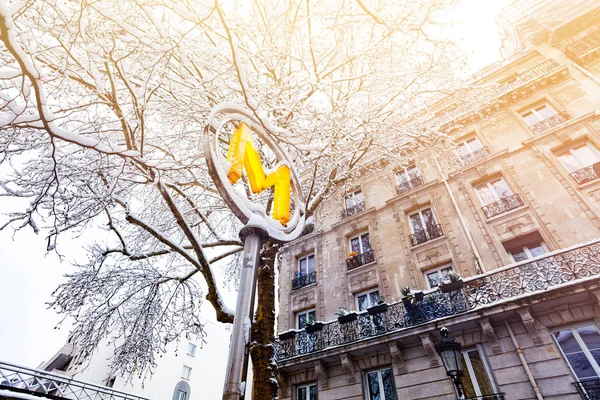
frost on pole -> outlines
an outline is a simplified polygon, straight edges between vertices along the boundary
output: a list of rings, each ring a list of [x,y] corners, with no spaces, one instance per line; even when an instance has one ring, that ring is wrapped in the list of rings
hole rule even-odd
[[[210,174],[220,194],[229,207],[244,224],[258,227],[267,232],[272,241],[283,243],[293,240],[301,234],[305,219],[305,203],[301,190],[299,178],[286,151],[280,147],[272,136],[264,127],[271,129],[270,125],[258,120],[244,109],[234,104],[225,104],[215,107],[208,118],[209,122],[205,128],[204,149]],[[257,195],[273,187],[273,202],[270,212],[260,200],[260,196],[250,196],[246,193]],[[267,153],[272,156],[271,163],[265,167],[266,160],[260,158]],[[223,143],[227,143],[227,152],[222,147]],[[263,146],[259,150],[257,139]]]

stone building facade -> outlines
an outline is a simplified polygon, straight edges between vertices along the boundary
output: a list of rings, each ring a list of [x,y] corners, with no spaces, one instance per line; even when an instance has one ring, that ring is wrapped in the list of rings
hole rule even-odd
[[[500,25],[504,32],[504,59],[475,75],[473,85],[493,85],[493,96],[465,104],[443,99],[430,112],[429,121],[450,134],[460,148],[461,167],[451,167],[435,156],[420,156],[411,166],[383,165],[374,173],[366,171],[353,189],[341,189],[325,202],[315,220],[315,230],[282,249],[279,294],[279,337],[276,342],[281,399],[384,399],[454,399],[458,396],[435,349],[440,327],[445,326],[462,345],[465,397],[483,399],[559,399],[600,398],[600,128],[600,4],[596,1],[577,1],[517,1],[504,11]],[[452,269],[462,277],[462,287],[438,286]],[[335,319],[340,306],[358,315]],[[402,300],[404,286],[412,288],[412,301]],[[312,319],[326,323],[308,324]]]

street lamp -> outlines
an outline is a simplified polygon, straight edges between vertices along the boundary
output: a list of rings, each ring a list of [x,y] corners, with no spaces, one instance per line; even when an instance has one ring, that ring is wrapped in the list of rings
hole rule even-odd
[[[441,337],[439,341],[436,345],[436,349],[442,360],[448,376],[450,376],[456,388],[459,398],[463,398],[463,394],[460,383],[460,378],[463,374],[462,367],[462,362],[461,343],[449,337],[449,329],[443,326],[440,330]]]

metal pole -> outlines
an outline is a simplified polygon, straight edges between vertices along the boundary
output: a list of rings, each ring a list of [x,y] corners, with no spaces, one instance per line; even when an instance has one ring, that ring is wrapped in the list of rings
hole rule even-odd
[[[223,400],[238,400],[243,398],[245,390],[241,390],[242,379],[245,379],[248,362],[248,356],[247,345],[250,338],[250,326],[252,319],[253,307],[255,292],[255,285],[257,266],[259,259],[261,246],[268,236],[264,230],[258,227],[246,226],[240,231],[240,236],[244,242],[244,248],[235,316],[229,350],[228,362],[223,395]]]

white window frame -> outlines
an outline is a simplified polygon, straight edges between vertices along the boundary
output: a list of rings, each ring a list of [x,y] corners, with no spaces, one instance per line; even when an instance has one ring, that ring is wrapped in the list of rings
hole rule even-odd
[[[466,139],[462,139],[459,141],[460,147],[466,149],[467,151],[465,155],[473,154],[475,152],[480,150],[484,147],[482,142],[481,142],[477,136],[471,136]],[[480,146],[479,148],[475,150],[471,150],[471,149],[468,144],[473,141],[474,141],[478,142]]]
[[[315,385],[317,396],[318,399],[318,386],[316,382],[310,382],[312,383],[307,383],[299,385],[296,386],[296,400],[298,400],[300,398],[299,393],[300,389],[305,388],[306,388],[307,394],[307,399],[310,400],[310,387]]]
[[[435,273],[440,273],[441,275],[441,271],[449,267],[450,267],[452,271],[456,271],[454,269],[453,263],[450,262],[441,266],[431,269],[427,270],[423,272],[426,282],[427,286],[429,289],[433,289],[435,287],[431,287],[428,277],[428,275]]]
[[[178,390],[177,393],[177,399],[175,400],[187,400],[187,392],[180,390]]]
[[[363,248],[363,244],[361,239],[361,235],[362,236],[366,234],[369,235],[369,241],[370,247],[371,247],[369,251],[372,251],[372,245],[370,241],[370,233],[368,230],[364,230],[364,231],[349,237],[348,238],[349,253],[353,252],[352,246],[351,244],[352,240],[358,238],[359,248],[359,250],[358,254],[363,254],[365,253],[365,249]]]
[[[507,251],[513,260],[513,262],[517,262],[514,257],[513,252],[512,250],[519,249],[523,250],[528,258],[525,260],[520,260],[522,261],[526,261],[531,259],[534,258],[534,257],[531,252],[528,245],[524,245],[522,246],[516,247],[511,247],[511,249]],[[544,254],[549,252],[549,249],[543,240],[539,242],[540,246],[545,250]]]
[[[494,203],[492,203],[488,203],[486,204],[481,196],[479,189],[485,187],[487,187],[495,201],[494,202],[502,201],[502,199],[510,197],[515,195],[510,186],[503,177],[498,177],[500,178],[495,178],[486,182],[475,187],[476,194],[482,206],[486,206]],[[510,195],[506,197],[500,198],[494,189],[492,183],[497,181],[502,181],[511,193]]]
[[[371,304],[371,298],[369,295],[372,293],[377,292],[381,299],[381,295],[379,291],[379,288],[373,288],[375,289],[371,289],[357,293],[354,296],[355,301],[355,305],[357,312],[359,309],[359,304],[358,297],[361,296],[366,295],[370,305],[366,308],[369,308],[377,304]]]
[[[409,224],[410,229],[412,234],[418,232],[414,230],[414,225],[413,227],[411,216],[417,214],[419,215],[419,218],[423,227],[423,228],[426,233],[427,237],[429,237],[429,232],[427,229],[427,225],[423,217],[423,211],[427,210],[427,209],[431,210],[434,225],[439,225],[436,215],[432,206],[427,206],[415,211],[410,212],[407,216]]]
[[[600,365],[596,361],[585,343],[581,338],[579,334],[576,330],[578,327],[593,326],[600,334],[600,329],[595,321],[590,321],[567,326],[563,326],[562,328],[553,329],[551,336],[556,346],[559,350],[573,377],[580,381],[587,378],[579,378],[571,366],[568,360],[554,334],[569,329],[582,350],[588,361],[596,373],[599,380],[600,378]]]
[[[192,368],[186,365],[184,365],[182,369],[181,377],[186,380],[190,380],[192,369]],[[186,373],[187,371],[187,375]]]
[[[361,189],[357,189],[347,193],[344,196],[344,208],[347,209],[351,208],[359,204],[364,202],[364,194]],[[355,198],[360,192],[361,201],[357,202]],[[352,199],[350,205],[347,203],[349,203],[349,199]]]
[[[300,329],[299,326],[299,317],[302,315],[306,314],[307,316],[307,322],[309,319],[308,313],[314,312],[315,318],[316,321],[316,308],[313,308],[302,311],[296,312],[295,315],[295,325],[296,329]]]
[[[198,347],[194,344],[190,342],[189,341],[187,349],[186,354],[190,356],[195,357],[196,352],[197,348]]]
[[[542,120],[538,111],[536,111],[536,108],[541,108],[539,107],[544,106],[550,109],[553,113],[551,117],[557,114],[558,114],[558,112],[553,106],[546,102],[542,102],[523,110],[519,113],[520,115],[523,119],[530,127],[538,123],[543,121],[549,117],[543,119]],[[531,112],[534,115],[540,120],[533,124],[531,124],[526,120],[524,115]]]
[[[600,152],[593,143],[587,142],[576,146],[573,146],[568,149],[557,154],[557,157],[565,169],[570,173],[583,169],[595,164],[593,163],[589,165],[585,165],[585,163],[581,161],[574,151],[577,149],[584,147],[588,147],[599,159],[595,163],[600,162]],[[570,155],[580,164],[580,168],[576,170],[570,171],[569,170],[562,160],[561,157],[568,154]]]
[[[300,273],[299,277],[300,276],[305,276],[309,274],[315,270],[315,260],[316,262],[315,256],[314,252],[297,258],[297,261],[296,268],[297,266],[296,273]],[[304,274],[302,274],[300,269],[301,261],[303,260],[306,259],[307,265],[307,272]],[[308,261],[309,257],[313,257],[313,271],[309,271],[308,265],[309,263]]]
[[[369,384],[367,376],[369,374],[375,372],[377,373],[379,388],[380,388],[381,400],[390,400],[385,398],[385,393],[383,389],[384,388],[382,374],[382,370],[390,370],[391,374],[390,373],[394,389],[395,394],[395,398],[398,399],[397,389],[394,375],[392,366],[388,367],[383,367],[371,370],[365,371],[364,374],[364,388],[367,400],[372,400],[369,389]]]
[[[471,361],[468,355],[468,353],[474,350],[478,352],[481,359],[487,376],[494,391],[494,393],[498,393],[498,388],[492,374],[492,370],[489,364],[482,347],[480,344],[476,344],[476,346],[461,350],[462,356],[466,366],[467,366],[467,372],[473,385],[477,397],[488,395],[481,392]]]

